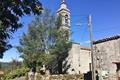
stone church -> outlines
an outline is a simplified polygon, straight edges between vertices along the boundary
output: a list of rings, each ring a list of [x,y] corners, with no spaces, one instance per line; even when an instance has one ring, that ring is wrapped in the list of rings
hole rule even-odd
[[[73,43],[72,46],[71,51],[70,49],[69,54],[65,61],[63,62],[63,66],[65,63],[65,68],[64,66],[63,71],[67,69],[67,73],[69,74],[73,74],[88,73],[86,72],[90,71],[91,58],[90,49],[89,47],[83,46],[82,46],[78,43]],[[61,23],[62,21],[61,28],[62,28],[66,30],[70,31],[70,14],[71,16],[70,11],[68,8],[65,0],[62,0],[61,5],[60,3],[60,7],[57,12],[58,17],[60,15],[62,19]]]
[[[108,73],[109,80],[116,80],[117,77],[120,77],[120,73],[117,72],[120,72],[120,35],[116,35],[116,36],[109,37],[95,41],[94,42],[93,47],[94,45],[94,60],[95,68],[96,70],[100,70],[107,71]],[[64,66],[63,71],[67,69],[67,73],[70,74],[75,74],[86,73],[90,71],[91,71],[91,52],[90,48],[86,46],[82,46],[78,43],[73,43],[72,46],[71,51],[70,49],[69,54],[65,61],[62,63],[65,64],[65,68]],[[61,28],[65,29],[70,31],[70,10],[68,8],[65,0],[62,0],[61,5],[60,3],[60,7],[57,12],[58,17],[60,15],[62,15],[62,24]]]

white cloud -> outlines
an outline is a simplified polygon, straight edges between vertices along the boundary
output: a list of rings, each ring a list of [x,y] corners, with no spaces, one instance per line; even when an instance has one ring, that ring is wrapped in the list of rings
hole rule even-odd
[[[86,41],[81,42],[81,44],[89,44],[90,42],[90,40],[86,40]]]

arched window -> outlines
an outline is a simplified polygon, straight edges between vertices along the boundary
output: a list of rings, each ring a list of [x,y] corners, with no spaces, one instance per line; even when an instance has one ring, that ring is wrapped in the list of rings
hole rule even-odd
[[[65,18],[65,24],[68,25],[68,15],[66,13]]]

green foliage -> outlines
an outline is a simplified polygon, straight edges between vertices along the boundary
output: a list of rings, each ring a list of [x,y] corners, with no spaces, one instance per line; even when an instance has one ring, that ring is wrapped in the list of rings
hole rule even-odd
[[[22,39],[20,41],[20,46],[17,47],[18,51],[21,52],[21,56],[24,60],[25,65],[28,67],[33,67],[33,65],[34,63],[34,66],[39,65],[39,66],[43,64],[49,64],[47,63],[51,61],[49,60],[53,58],[50,57],[52,57],[49,53],[49,49],[51,48],[52,42],[51,37],[52,37],[51,33],[52,35],[52,28],[55,27],[55,18],[51,15],[53,14],[49,14],[49,10],[45,10],[44,12],[45,13],[40,16],[37,16],[34,21],[33,20],[29,26],[28,33],[23,35]]]
[[[29,70],[29,68],[23,68],[25,67],[11,71],[10,72],[5,74],[4,79],[4,80],[8,80],[13,79],[17,77],[25,76],[26,74]]]
[[[56,63],[57,63],[58,67],[58,72],[59,74],[63,74],[62,69],[62,65],[63,67],[62,63],[66,58],[67,57],[70,50],[72,46],[72,44],[69,40],[69,31],[67,30],[62,29],[56,32],[59,32],[57,34],[57,38],[55,42],[56,44],[55,45],[51,50],[51,54],[55,55],[56,58],[54,59],[53,63],[54,61],[53,65],[54,64],[53,66],[52,64],[52,68],[54,66],[57,64],[55,64],[54,63]]]
[[[61,61],[61,62],[66,58],[71,47],[71,42],[69,40],[69,34],[70,34],[69,30],[65,30],[61,28],[60,29],[61,22],[61,18],[59,17],[57,17],[51,14],[49,10],[45,10],[43,14],[41,16],[37,16],[34,21],[33,20],[29,26],[29,29],[27,34],[24,34],[21,40],[20,41],[20,46],[17,47],[18,51],[21,52],[21,56],[24,60],[24,62],[27,67],[31,67],[40,66],[44,64],[48,66],[50,65],[50,67],[53,63],[54,62],[59,61],[57,62]]]
[[[3,56],[3,52],[4,52],[10,48],[12,47],[9,43],[8,45],[8,41],[7,41],[16,30],[22,26],[22,25],[19,20],[20,20],[20,19],[22,16],[32,14],[32,13],[36,15],[37,14],[38,16],[41,12],[42,8],[41,2],[40,4],[39,0],[0,0],[0,58],[4,57]]]
[[[53,49],[52,47],[53,51],[52,49],[53,53],[52,51],[53,54],[62,55],[64,53],[66,53],[67,54],[69,50],[70,48],[71,50],[71,45],[72,45],[70,41],[68,40],[69,38],[69,31],[67,31],[63,29],[63,30],[58,31],[58,33],[56,34],[58,34],[56,42],[56,45],[55,45]]]

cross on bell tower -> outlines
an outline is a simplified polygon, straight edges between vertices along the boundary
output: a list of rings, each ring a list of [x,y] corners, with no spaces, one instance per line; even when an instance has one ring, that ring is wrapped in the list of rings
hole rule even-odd
[[[61,21],[62,19],[61,23],[61,27],[60,28],[66,29],[70,30],[70,11],[67,7],[66,2],[66,0],[62,0],[61,5],[60,3],[60,8],[58,9],[57,14],[59,16],[61,16]]]
[[[65,2],[65,0],[61,1],[64,2]]]

